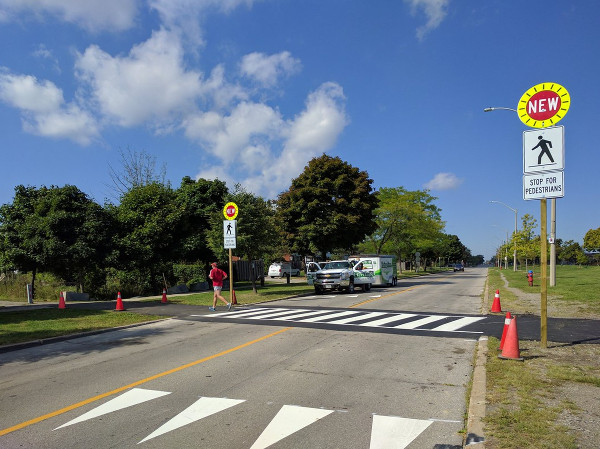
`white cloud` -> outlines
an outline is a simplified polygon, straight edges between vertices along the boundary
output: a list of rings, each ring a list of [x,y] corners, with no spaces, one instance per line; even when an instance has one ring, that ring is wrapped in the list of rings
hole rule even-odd
[[[0,100],[22,111],[23,128],[26,132],[52,138],[66,138],[74,141],[82,145],[88,145],[92,139],[98,135],[98,128],[92,116],[75,104],[71,103],[65,104],[62,91],[53,83],[47,80],[39,81],[34,76],[24,75],[16,75],[0,70]]]
[[[447,15],[447,7],[449,3],[449,0],[405,0],[411,7],[412,14],[416,15],[419,9],[425,13],[427,20],[426,24],[418,28],[416,33],[419,40],[423,39],[427,33],[438,27]]]
[[[119,31],[130,28],[133,24],[138,10],[139,0],[0,0],[0,21],[8,21],[19,15],[31,16],[41,21],[47,16],[57,16],[60,20],[74,24],[90,31],[108,30]]]
[[[429,190],[437,190],[439,191],[456,189],[463,183],[463,179],[458,178],[457,176],[451,173],[443,173],[435,174],[434,178],[425,184],[424,187]]]
[[[242,5],[252,6],[254,0],[149,0],[149,4],[150,8],[157,11],[165,27],[171,30],[183,33],[192,42],[196,45],[204,45],[201,26],[202,20],[207,11],[212,9],[222,13],[228,13]]]
[[[260,155],[265,155],[265,141],[275,138],[280,132],[283,123],[279,113],[265,104],[242,102],[237,105],[228,116],[224,116],[214,111],[198,114],[185,121],[184,126],[186,136],[203,144],[206,149],[226,165],[233,163],[234,161],[241,162],[249,169],[254,170],[254,166],[248,164],[257,159],[250,154],[256,154],[259,148]],[[239,156],[245,153],[246,157],[239,160]]]
[[[177,36],[165,30],[161,30],[153,33],[148,40],[134,47],[126,57],[113,57],[95,45],[89,47],[77,58],[76,67],[79,78],[90,87],[92,97],[99,106],[103,114],[116,121],[122,126],[129,127],[149,121],[160,123],[182,113],[193,110],[195,101],[202,91],[201,72],[186,71],[183,61],[183,52]]]
[[[268,56],[262,53],[255,52],[244,56],[240,66],[241,72],[248,77],[267,87],[273,86],[277,84],[279,78],[288,76],[295,73],[300,70],[301,64],[299,60],[292,57],[289,52],[285,51],[280,53]]]
[[[203,127],[194,128],[203,136],[213,136],[212,152],[224,162],[223,167],[212,167],[201,171],[197,177],[211,178],[211,174],[220,173],[223,180],[231,179],[232,166],[234,162],[241,162],[245,165],[244,178],[236,180],[252,191],[272,199],[289,186],[291,179],[299,175],[309,160],[333,147],[348,121],[345,111],[345,98],[341,87],[334,83],[325,83],[308,96],[305,109],[293,119],[286,122],[278,120],[279,116],[266,114],[265,121],[261,121],[262,127],[254,127],[261,132],[252,134],[247,131],[244,120],[229,120],[229,127],[223,127],[222,119],[215,113],[208,113],[201,117]],[[227,160],[215,148],[219,144],[231,143],[233,136],[237,136],[236,144],[237,154],[231,145]],[[252,143],[250,136],[262,141],[257,145]]]

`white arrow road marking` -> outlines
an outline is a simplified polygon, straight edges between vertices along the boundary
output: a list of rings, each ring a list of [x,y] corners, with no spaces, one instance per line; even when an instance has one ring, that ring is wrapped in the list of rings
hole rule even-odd
[[[117,397],[66,423],[54,429],[55,430],[94,418],[135,405],[170,394],[170,392],[151,390],[138,388],[134,388],[129,391]]]
[[[284,405],[255,442],[250,449],[264,449],[292,434],[332,413],[334,410],[317,409],[291,405]]]
[[[429,426],[432,421],[377,415],[373,415],[372,431],[370,445],[370,449],[403,449],[407,446]]]
[[[189,407],[170,420],[158,429],[138,443],[139,444],[146,441],[204,418],[246,401],[242,400],[223,398],[216,398],[202,397]]]

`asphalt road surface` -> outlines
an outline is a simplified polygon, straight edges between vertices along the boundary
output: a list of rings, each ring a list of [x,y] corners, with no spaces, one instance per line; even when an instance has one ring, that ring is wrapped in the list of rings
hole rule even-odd
[[[461,448],[467,384],[471,375],[474,349],[480,336],[502,333],[502,317],[481,315],[481,293],[484,286],[486,269],[471,270],[400,282],[397,287],[376,288],[367,293],[307,296],[211,313],[206,308],[165,305],[159,310],[176,318],[148,325],[113,331],[0,354],[0,448],[222,448]],[[158,307],[132,303],[136,311],[157,313]]]

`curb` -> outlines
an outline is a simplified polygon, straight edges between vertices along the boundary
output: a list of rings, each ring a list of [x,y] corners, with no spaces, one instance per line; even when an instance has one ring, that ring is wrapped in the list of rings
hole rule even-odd
[[[464,446],[472,448],[481,449],[485,448],[484,425],[483,421],[486,411],[486,365],[488,336],[481,336],[478,342],[476,360],[473,375],[472,385],[468,409],[467,430],[467,435]]]

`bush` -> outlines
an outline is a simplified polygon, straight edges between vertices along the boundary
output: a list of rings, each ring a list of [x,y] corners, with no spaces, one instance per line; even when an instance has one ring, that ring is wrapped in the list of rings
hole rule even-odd
[[[199,264],[173,264],[173,274],[176,280],[176,284],[186,284],[189,289],[193,284],[204,282],[207,281],[207,274],[205,269],[203,265]]]

